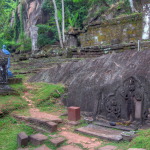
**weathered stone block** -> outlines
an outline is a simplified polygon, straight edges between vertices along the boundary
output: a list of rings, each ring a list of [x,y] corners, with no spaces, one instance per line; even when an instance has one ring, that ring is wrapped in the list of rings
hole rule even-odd
[[[67,146],[63,146],[57,149],[58,150],[82,150],[76,146],[70,145],[65,145]]]
[[[50,142],[56,146],[58,146],[64,142],[65,142],[66,139],[63,137],[59,137],[57,138],[51,139]]]
[[[103,147],[102,147],[97,150],[116,150],[118,148],[116,146],[108,145]]]
[[[41,126],[46,129],[50,131],[50,132],[54,132],[57,131],[57,123],[43,119],[31,118],[27,119],[29,120],[29,122],[38,126]]]
[[[57,124],[53,122],[46,122],[45,124],[46,128],[50,130],[50,132],[56,132],[57,130]]]
[[[33,150],[52,150],[46,146],[47,145],[43,145],[40,147]]]
[[[80,115],[80,107],[68,107],[68,120],[72,121],[76,121],[80,120],[81,116]]]
[[[35,134],[30,136],[30,140],[31,144],[35,145],[35,146],[43,144],[45,140],[46,141],[48,138],[48,137],[42,134],[38,133],[39,134]]]
[[[26,134],[25,132],[22,132],[18,134],[17,139],[18,145],[19,147],[23,146],[27,146],[28,144],[29,138]]]

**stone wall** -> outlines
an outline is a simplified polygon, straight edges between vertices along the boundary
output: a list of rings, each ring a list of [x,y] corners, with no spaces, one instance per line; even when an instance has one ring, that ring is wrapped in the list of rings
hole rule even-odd
[[[135,14],[128,16],[105,21],[101,23],[99,22],[92,24],[89,25],[86,30],[79,34],[78,38],[80,42],[81,47],[83,47],[99,45],[117,44],[122,43],[128,43],[132,41],[136,41],[141,39],[142,35],[142,16],[139,12],[139,14]]]
[[[100,57],[92,59],[87,59],[82,61],[59,64],[48,69],[44,69],[32,77],[29,81],[32,82],[37,82],[60,83],[64,83],[68,85],[68,94],[64,96],[64,103],[68,106],[77,106],[81,107],[81,110],[87,112],[93,116],[98,120],[102,117],[112,121],[118,121],[123,119],[128,121],[132,116],[132,120],[138,120],[141,122],[145,122],[148,118],[148,110],[150,107],[150,70],[150,50],[146,50],[141,52],[133,51],[128,51],[121,53],[104,55]]]
[[[113,53],[113,52],[115,53],[122,52],[128,50],[134,50],[138,51],[149,50],[150,46],[150,41],[140,41],[139,45],[138,46],[138,42],[123,43],[117,44],[102,45],[97,46],[81,47],[73,48],[68,50],[68,56],[71,57],[80,58],[81,56],[81,58],[98,57],[104,54]]]

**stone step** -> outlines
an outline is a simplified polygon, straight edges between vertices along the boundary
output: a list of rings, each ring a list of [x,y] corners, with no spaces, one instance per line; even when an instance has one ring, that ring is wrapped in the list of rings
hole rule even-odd
[[[49,141],[56,146],[56,147],[60,145],[66,141],[67,140],[63,137],[56,137],[58,138],[54,138]]]
[[[82,127],[75,130],[76,131],[86,134],[87,134],[98,137],[104,139],[110,140],[113,141],[117,141],[117,142],[122,140],[122,136],[121,135],[122,131],[116,130],[115,130],[108,128],[103,127],[91,124],[85,127]]]
[[[61,123],[62,121],[62,120],[58,118],[58,119],[49,120],[45,119],[42,119],[29,117],[14,115],[12,116],[19,120],[26,122],[27,124],[33,128],[38,131],[43,131],[41,132],[49,133],[56,132],[57,130],[58,123]],[[54,121],[56,122],[53,122]]]
[[[15,78],[8,78],[8,84],[17,84],[22,83],[22,78],[17,78],[13,77]]]
[[[17,139],[18,146],[20,147],[24,146],[24,147],[28,145],[29,139],[28,135],[24,132],[22,132],[18,134]]]
[[[82,149],[76,146],[70,145],[65,145],[67,146],[63,146],[57,149],[58,150],[82,150]]]
[[[136,128],[125,126],[121,125],[111,126],[110,124],[102,122],[98,121],[100,122],[96,121],[94,122],[93,123],[93,124],[104,127],[118,129],[118,130],[127,131],[136,130]]]
[[[116,150],[118,148],[116,146],[108,145],[103,147],[102,147],[97,150]]]
[[[47,139],[48,141],[48,137],[42,134],[39,133],[29,136],[29,139],[32,145],[37,146],[43,144]]]
[[[57,130],[57,123],[47,120],[43,119],[29,118],[28,117],[28,121],[33,124],[38,126],[42,127],[50,132],[56,132]]]

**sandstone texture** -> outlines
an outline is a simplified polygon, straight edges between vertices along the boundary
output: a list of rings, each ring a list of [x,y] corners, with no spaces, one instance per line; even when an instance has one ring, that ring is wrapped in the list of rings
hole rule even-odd
[[[129,115],[132,115],[133,118],[139,119],[146,120],[148,115],[148,108],[150,105],[149,98],[150,100],[150,92],[149,94],[150,86],[150,50],[140,52],[136,51],[128,51],[116,54],[117,53],[108,54],[97,58],[91,59],[87,59],[82,61],[76,62],[66,63],[52,67],[53,68],[43,70],[32,77],[29,81],[34,82],[62,83],[68,85],[68,94],[63,101],[67,106],[75,106],[80,107],[82,111],[88,112],[96,117],[101,115],[107,118],[113,118],[113,121],[119,118],[122,118],[128,120]],[[132,107],[134,104],[134,109],[128,112],[128,108]],[[136,112],[139,107],[140,109],[140,114]],[[128,100],[130,103],[131,99],[133,104],[129,105]],[[112,111],[117,110],[117,113]],[[133,112],[134,110],[134,114],[130,114]]]
[[[26,134],[25,132],[22,132],[18,134],[17,139],[18,145],[19,147],[23,146],[27,146],[28,144],[29,138]]]
[[[31,144],[35,145],[36,146],[43,144],[48,138],[48,137],[42,134],[38,133],[39,134],[35,134],[30,136],[30,140]]]
[[[118,148],[115,146],[108,145],[103,147],[102,147],[97,150],[116,150]]]

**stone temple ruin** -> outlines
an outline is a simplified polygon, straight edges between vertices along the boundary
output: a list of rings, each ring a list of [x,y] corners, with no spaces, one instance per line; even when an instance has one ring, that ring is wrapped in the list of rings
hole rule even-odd
[[[149,104],[149,97],[147,93],[144,88],[147,86],[145,85],[143,86],[140,80],[139,80],[134,77],[128,77],[123,83],[123,85],[119,86],[114,93],[111,93],[106,97],[100,101],[99,101],[97,106],[96,108],[95,119],[99,121],[101,121],[102,120],[98,118],[104,118],[110,121],[116,122],[129,121],[133,123],[134,124],[135,123],[144,124],[148,119],[149,110],[148,112]]]
[[[32,82],[36,82],[60,83],[65,83],[68,87],[68,92],[62,101],[67,107],[74,106],[80,107],[83,115],[87,117],[91,117],[97,122],[107,125],[111,122],[126,124],[128,121],[128,127],[139,128],[142,126],[150,124],[149,112],[150,104],[150,95],[149,91],[150,87],[150,51],[144,51],[140,52],[134,51],[128,51],[123,53],[106,55],[93,59],[89,59],[82,61],[62,64],[40,72],[34,76],[28,81]]]

